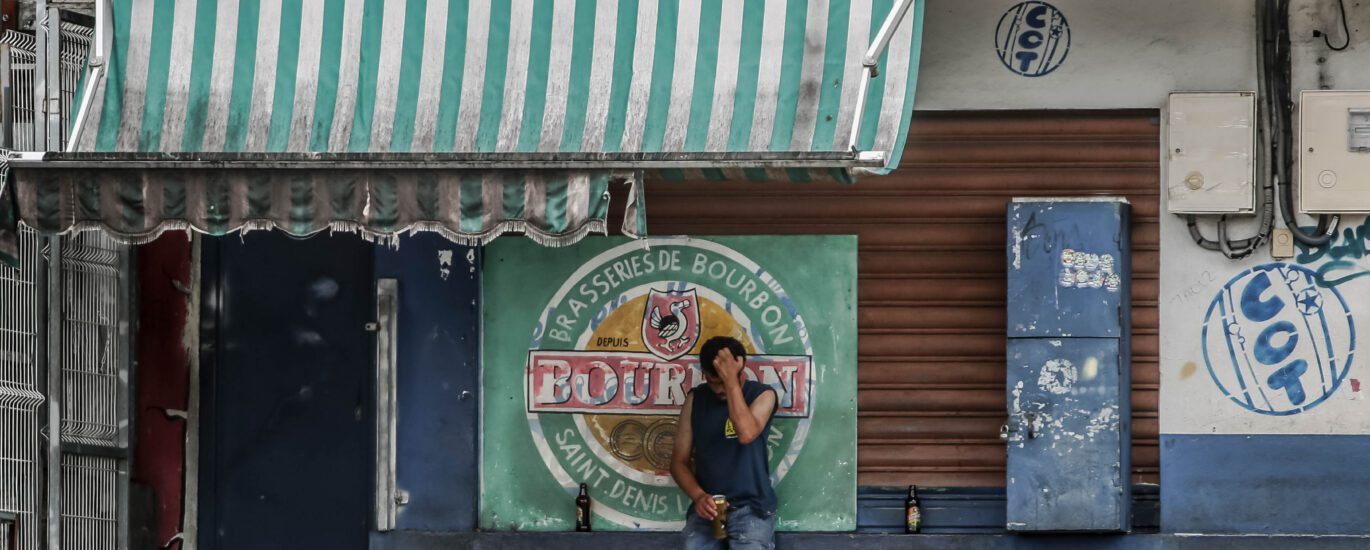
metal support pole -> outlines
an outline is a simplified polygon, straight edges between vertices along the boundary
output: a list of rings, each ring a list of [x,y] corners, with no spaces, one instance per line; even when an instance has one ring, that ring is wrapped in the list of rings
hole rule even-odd
[[[870,82],[877,70],[875,67],[862,67],[863,74],[855,106],[851,131],[849,139],[849,151],[854,153],[859,152],[858,142],[862,126],[861,122],[864,115]]]
[[[50,75],[55,77],[56,73],[48,70],[49,65],[47,44],[48,38],[49,12],[46,0],[35,0],[35,61],[33,73],[33,87],[34,131],[35,137],[34,146],[35,150],[47,150],[46,145],[48,141],[47,130],[48,126],[44,118],[47,111],[47,81]]]
[[[873,69],[870,76],[875,77],[879,75],[878,66],[879,59],[888,47],[895,30],[903,20],[914,4],[914,0],[901,0],[899,4],[893,8],[882,25],[863,60],[863,66]]]
[[[125,248],[118,261],[119,322],[117,328],[118,337],[121,341],[117,360],[122,372],[118,378],[115,404],[117,425],[116,444],[124,450],[123,457],[117,462],[116,483],[116,510],[117,526],[115,534],[118,548],[130,548],[130,495],[136,433],[131,428],[134,417],[131,405],[134,399],[137,364],[133,351],[133,345],[136,341],[136,330],[139,311],[133,298],[135,286],[139,278],[136,259],[138,252],[136,247],[130,246]]]
[[[10,45],[0,44],[0,82],[3,82],[3,97],[0,97],[0,146],[9,149],[13,149],[15,143],[13,134],[14,130],[13,104],[15,95],[14,90],[15,83],[12,77]]]
[[[199,436],[201,401],[200,321],[202,292],[202,244],[200,234],[191,232],[191,281],[187,323],[194,329],[189,331],[189,344],[187,352],[189,366],[187,390],[187,415],[185,439],[183,513],[181,524],[182,543],[181,550],[196,550],[198,541],[200,440]]]
[[[60,27],[61,16],[59,8],[51,7],[46,12],[47,16],[43,25],[44,39],[38,46],[46,51],[46,57],[42,64],[46,75],[44,81],[45,85],[44,108],[41,112],[46,116],[46,140],[44,144],[44,150],[61,151],[63,144],[62,139],[65,129],[62,124],[61,87],[61,36]]]
[[[859,152],[858,144],[862,123],[862,119],[865,111],[868,92],[871,80],[879,75],[878,61],[884,54],[891,40],[894,33],[913,6],[915,0],[900,0],[899,4],[891,10],[866,53],[863,59],[861,82],[855,109],[849,142],[849,151]]]
[[[112,33],[109,29],[111,12],[109,0],[95,0],[95,33],[89,62],[90,72],[87,76],[80,103],[77,107],[70,134],[65,147],[65,151],[74,151],[79,143],[91,108],[95,101],[95,95],[105,74],[109,43]]]
[[[62,358],[62,303],[61,238],[57,236],[46,237],[48,245],[46,298],[47,370],[46,375],[47,431],[46,476],[46,520],[47,550],[61,550],[61,474],[62,452],[61,448]]]

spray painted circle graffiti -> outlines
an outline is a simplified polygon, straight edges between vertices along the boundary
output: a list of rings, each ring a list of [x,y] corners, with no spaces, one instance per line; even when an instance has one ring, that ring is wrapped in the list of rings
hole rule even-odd
[[[996,28],[995,41],[998,56],[1005,67],[1017,74],[1028,77],[1044,76],[1056,70],[1065,60],[1069,52],[1071,43],[1071,31],[1063,13],[1050,4],[1038,1],[1026,1],[1009,8],[1001,17]]]
[[[697,355],[702,342],[718,334],[738,338],[748,350],[746,376],[776,388],[779,402],[772,431],[766,435],[773,484],[788,474],[808,435],[814,401],[813,347],[801,316],[777,280],[750,259],[718,243],[686,239],[650,239],[650,247],[631,242],[606,251],[588,261],[564,283],[544,309],[532,339],[524,379],[527,420],[535,444],[547,469],[569,493],[587,483],[598,516],[624,527],[654,529],[678,529],[691,503],[672,481],[669,471],[679,412],[688,391],[703,381]],[[629,273],[668,273],[662,280],[624,284]]]
[[[1337,391],[1350,369],[1355,349],[1355,330],[1352,314],[1338,290],[1318,286],[1315,272],[1301,266],[1282,263],[1272,263],[1254,267],[1232,278],[1213,299],[1206,313],[1202,334],[1204,357],[1212,379],[1222,393],[1235,403],[1254,412],[1271,415],[1293,415],[1315,407]]]

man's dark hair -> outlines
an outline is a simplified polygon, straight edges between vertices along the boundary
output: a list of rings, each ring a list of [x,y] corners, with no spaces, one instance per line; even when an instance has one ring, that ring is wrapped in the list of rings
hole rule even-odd
[[[705,374],[716,377],[718,374],[713,363],[719,352],[726,348],[737,358],[743,358],[747,355],[745,348],[741,342],[734,338],[725,336],[716,336],[706,341],[702,346],[700,352],[700,367]]]

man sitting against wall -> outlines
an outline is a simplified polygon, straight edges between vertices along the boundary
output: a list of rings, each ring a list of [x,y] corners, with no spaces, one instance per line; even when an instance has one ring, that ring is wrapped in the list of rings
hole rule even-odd
[[[682,408],[673,452],[671,471],[674,480],[694,503],[687,515],[685,530],[685,547],[689,549],[729,548],[734,549],[772,549],[777,500],[771,483],[764,434],[769,433],[771,419],[776,409],[777,397],[773,388],[744,378],[745,349],[739,340],[728,337],[714,337],[705,342],[700,351],[700,366],[706,382],[692,389]],[[716,494],[725,497],[726,538],[715,538],[713,522],[720,512],[713,499]]]

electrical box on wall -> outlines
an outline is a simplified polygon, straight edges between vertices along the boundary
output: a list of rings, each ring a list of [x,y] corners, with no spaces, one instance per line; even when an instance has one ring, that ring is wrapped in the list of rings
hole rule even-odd
[[[1370,213],[1370,91],[1309,90],[1301,92],[1299,106],[1299,211],[1311,214],[1334,213]]]
[[[1169,97],[1166,120],[1166,185],[1168,192],[1167,208],[1169,212],[1180,214],[1224,214],[1253,213],[1255,206],[1254,180],[1255,124],[1255,94],[1251,92],[1174,92]]]

